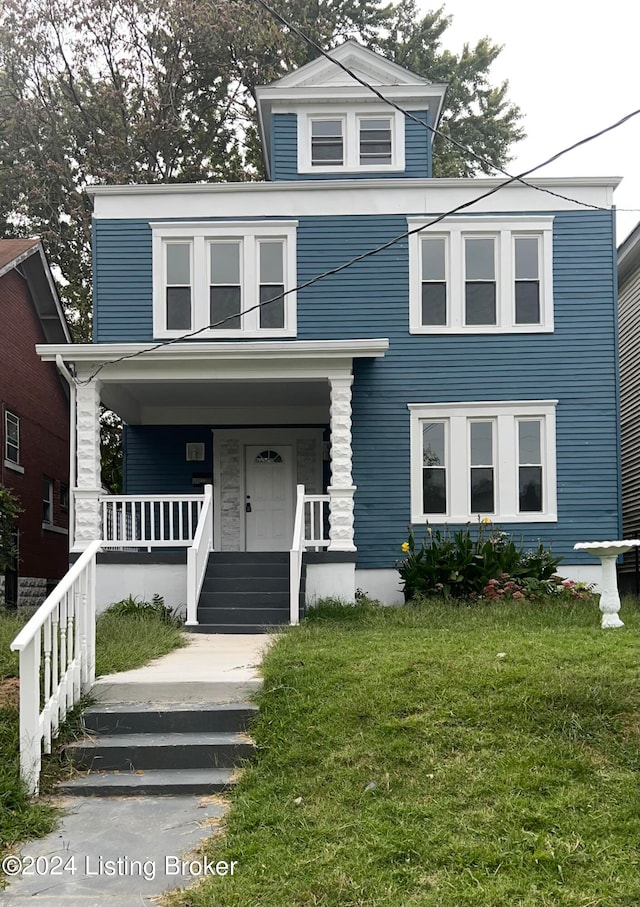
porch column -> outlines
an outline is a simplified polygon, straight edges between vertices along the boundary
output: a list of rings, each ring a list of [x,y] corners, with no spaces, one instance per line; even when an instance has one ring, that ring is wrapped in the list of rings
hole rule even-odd
[[[91,541],[101,538],[102,531],[99,498],[101,491],[101,469],[99,421],[100,413],[100,382],[93,378],[87,383],[81,383],[77,386],[76,399],[76,441],[77,461],[76,486],[74,490],[75,508],[75,536],[73,547],[75,551],[85,549]],[[79,381],[84,382],[80,376]]]
[[[330,497],[330,538],[329,551],[355,551],[353,515],[353,499],[356,488],[352,482],[351,388],[353,381],[353,376],[330,378],[331,484],[327,490]]]

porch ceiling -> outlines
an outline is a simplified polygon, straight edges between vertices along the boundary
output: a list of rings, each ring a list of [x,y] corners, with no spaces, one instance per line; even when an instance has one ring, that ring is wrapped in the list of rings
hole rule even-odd
[[[329,385],[327,380],[278,379],[272,380],[142,381],[104,384],[101,391],[102,403],[117,413],[129,424],[262,424],[278,422],[290,424],[329,422]]]

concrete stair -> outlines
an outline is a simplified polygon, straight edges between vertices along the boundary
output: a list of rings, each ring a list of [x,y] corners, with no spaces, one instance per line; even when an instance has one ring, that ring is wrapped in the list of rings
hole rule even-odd
[[[234,770],[252,755],[255,746],[246,732],[251,720],[257,712],[257,707],[246,703],[121,703],[105,702],[86,709],[82,719],[88,736],[66,746],[65,753],[80,773],[59,785],[64,792],[78,796],[135,796],[143,794],[205,794],[228,789],[234,782]]]
[[[206,633],[261,633],[273,627],[288,625],[290,617],[289,588],[289,552],[211,552],[209,559],[198,606],[198,626],[190,628],[193,632]],[[301,616],[304,606],[304,570],[300,593]]]

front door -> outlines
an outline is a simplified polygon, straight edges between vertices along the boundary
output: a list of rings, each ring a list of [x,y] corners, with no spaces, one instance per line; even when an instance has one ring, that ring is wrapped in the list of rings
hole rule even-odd
[[[293,522],[293,447],[284,445],[246,446],[245,451],[246,460],[245,505],[246,551],[276,551],[289,550],[292,542]]]

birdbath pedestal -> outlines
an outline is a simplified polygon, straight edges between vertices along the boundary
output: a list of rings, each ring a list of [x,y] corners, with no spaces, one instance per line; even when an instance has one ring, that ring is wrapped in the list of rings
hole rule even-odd
[[[602,589],[599,606],[602,614],[601,628],[618,628],[624,625],[618,615],[620,608],[620,600],[617,581],[616,563],[617,557],[634,547],[640,546],[640,540],[621,540],[619,541],[589,542],[574,544],[574,550],[583,550],[600,559],[602,566]]]

